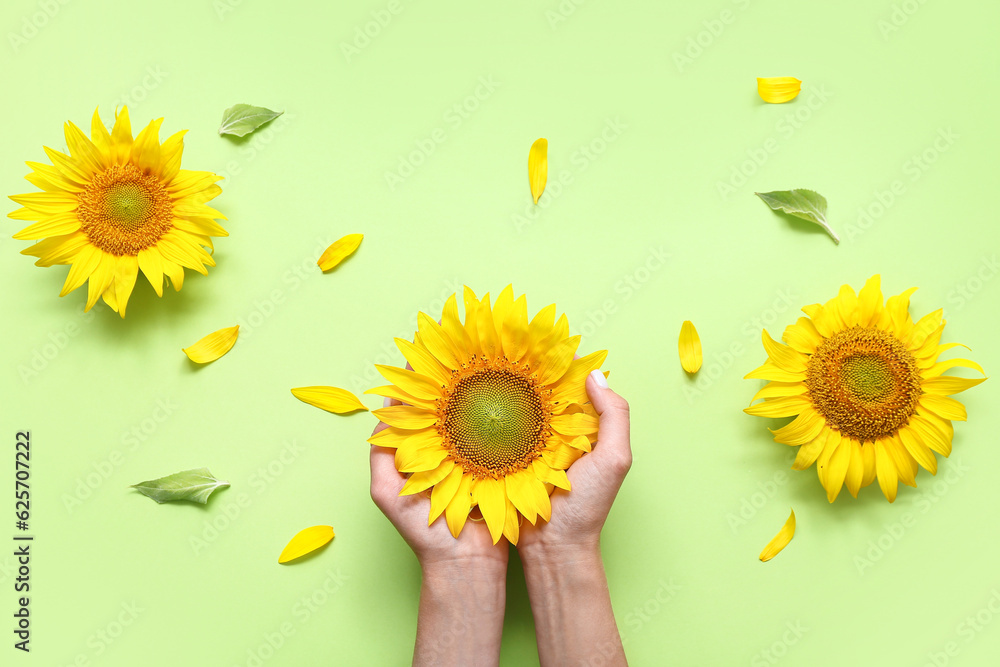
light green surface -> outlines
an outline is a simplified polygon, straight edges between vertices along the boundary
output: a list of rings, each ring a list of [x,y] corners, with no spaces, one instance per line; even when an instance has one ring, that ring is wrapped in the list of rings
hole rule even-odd
[[[122,321],[106,308],[83,316],[84,293],[57,298],[66,268],[35,269],[11,220],[0,238],[3,302],[2,431],[12,450],[15,429],[31,428],[34,442],[34,652],[24,657],[5,640],[3,664],[160,664],[245,665],[273,633],[292,632],[266,664],[404,664],[410,659],[420,574],[410,552],[368,498],[368,414],[339,418],[295,401],[288,389],[304,385],[373,386],[372,363],[401,360],[390,338],[412,334],[417,310],[439,313],[442,298],[465,282],[482,294],[513,282],[534,311],[554,300],[584,337],[583,350],[610,349],[611,384],[632,402],[635,463],[604,532],[604,551],[619,624],[632,664],[768,665],[762,651],[775,649],[781,665],[924,665],[932,653],[956,666],[988,665],[1000,646],[1000,577],[997,571],[997,380],[963,394],[972,421],[958,425],[953,456],[889,506],[874,486],[829,506],[814,474],[788,472],[791,450],[772,442],[764,421],[741,413],[758,383],[740,378],[763,360],[761,322],[777,336],[797,310],[880,271],[886,295],[917,285],[913,314],[946,307],[945,341],[965,342],[988,372],[1000,368],[995,185],[999,6],[986,0],[949,2],[586,2],[553,25],[559,2],[409,2],[349,61],[341,47],[389,4],[186,0],[164,4],[9,0],[0,13],[5,110],[0,180],[7,195],[29,191],[22,160],[44,160],[42,144],[60,148],[66,118],[86,127],[96,105],[110,121],[115,102],[129,101],[134,127],[164,116],[164,135],[189,127],[183,166],[231,174],[218,203],[232,236],[217,243],[218,267],[159,300],[143,282]],[[200,465],[232,483],[206,506],[157,506],[127,485]],[[829,220],[844,240],[836,247],[819,227],[773,214],[752,192],[811,187],[829,198]],[[502,664],[535,663],[533,628],[519,565],[512,563]],[[287,112],[246,143],[215,135],[223,109],[241,101]],[[298,529],[332,523],[338,536],[322,554],[292,567],[278,567],[277,554]],[[193,369],[179,349],[237,321],[244,326],[233,352],[208,368]],[[694,386],[680,370],[675,343],[682,319],[697,323],[707,358]],[[549,188],[536,210],[531,206],[525,158],[540,135],[549,139]],[[331,275],[320,275],[313,262],[328,243],[353,231],[367,235],[359,252]],[[767,106],[756,97],[755,76],[795,75],[805,82],[798,100]],[[785,520],[791,505],[798,516],[798,536],[773,562],[760,564],[756,556]],[[390,190],[385,174],[433,137],[444,138],[403,183]],[[745,159],[767,157],[727,198],[718,191]],[[0,610],[13,611],[11,556],[0,557]],[[682,69],[674,61],[690,39],[707,45]],[[895,202],[878,214],[878,196],[896,182]],[[860,562],[879,541],[887,550],[869,568]],[[877,215],[865,231],[859,225],[859,206]],[[923,171],[912,160],[925,152],[936,160]],[[899,30],[882,35],[898,4]],[[67,508],[81,484],[91,496]],[[744,526],[730,523],[753,502]]]

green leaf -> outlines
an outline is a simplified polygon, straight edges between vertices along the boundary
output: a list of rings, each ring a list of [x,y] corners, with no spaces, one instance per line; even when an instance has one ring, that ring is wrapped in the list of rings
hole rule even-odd
[[[254,131],[262,125],[280,116],[284,112],[276,112],[266,108],[242,104],[237,104],[225,110],[219,130],[219,135],[226,134],[242,137]]]
[[[829,225],[826,218],[827,204],[826,198],[816,192],[805,189],[793,189],[786,191],[774,191],[766,193],[754,193],[759,197],[771,208],[814,223],[823,227],[838,245],[840,240],[837,234]]]
[[[214,478],[207,468],[198,468],[180,472],[157,479],[144,482],[131,486],[158,503],[182,500],[188,500],[202,504],[206,504],[210,495],[217,489],[230,486],[229,482],[222,481]]]

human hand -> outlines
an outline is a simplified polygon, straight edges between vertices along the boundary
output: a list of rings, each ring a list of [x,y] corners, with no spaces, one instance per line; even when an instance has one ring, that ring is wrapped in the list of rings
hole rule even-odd
[[[372,445],[370,454],[371,474],[371,495],[374,502],[390,521],[414,552],[423,568],[440,564],[459,563],[479,563],[492,568],[500,566],[505,573],[509,550],[508,542],[503,537],[495,546],[485,522],[472,520],[466,522],[458,538],[452,537],[443,516],[429,526],[427,524],[430,506],[430,501],[425,493],[402,496],[398,495],[406,481],[407,477],[395,469],[394,450]],[[373,433],[377,433],[389,427],[380,421]],[[385,405],[400,405],[400,401],[387,399]]]
[[[427,665],[494,665],[498,663],[505,605],[506,572],[509,550],[509,543],[503,537],[495,546],[485,522],[468,520],[457,538],[453,537],[442,516],[428,527],[430,501],[424,493],[399,496],[407,477],[396,470],[393,449],[372,445],[370,454],[372,498],[414,552],[421,566],[422,580],[413,665],[420,667]],[[380,421],[373,433],[383,430],[388,426]],[[386,405],[400,405],[399,401],[387,400]]]
[[[594,407],[600,416],[598,439],[591,452],[578,459],[566,472],[572,486],[569,492],[556,488],[551,497],[551,519],[548,523],[540,519],[534,526],[525,522],[521,528],[517,548],[523,560],[542,558],[551,559],[553,552],[566,553],[590,553],[598,549],[600,534],[613,502],[632,462],[629,427],[629,405],[624,399],[608,387],[607,380],[600,371],[593,371],[586,380],[586,390]]]

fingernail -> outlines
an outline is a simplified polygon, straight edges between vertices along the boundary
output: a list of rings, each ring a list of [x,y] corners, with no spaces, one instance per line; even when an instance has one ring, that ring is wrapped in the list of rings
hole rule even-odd
[[[593,370],[590,374],[594,381],[599,387],[604,388],[608,388],[609,386],[606,378],[602,371],[598,370]]]
[[[391,404],[392,399],[389,397],[385,397],[383,401],[383,407],[389,407]]]

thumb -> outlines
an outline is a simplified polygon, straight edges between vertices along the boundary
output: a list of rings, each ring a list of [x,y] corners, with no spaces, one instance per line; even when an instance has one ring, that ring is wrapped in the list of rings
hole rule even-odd
[[[600,417],[598,439],[591,455],[597,458],[603,466],[613,466],[624,474],[630,468],[632,461],[630,442],[630,427],[629,406],[626,400],[610,389],[606,378],[600,370],[594,370],[588,376],[586,382],[586,390],[596,411]]]

